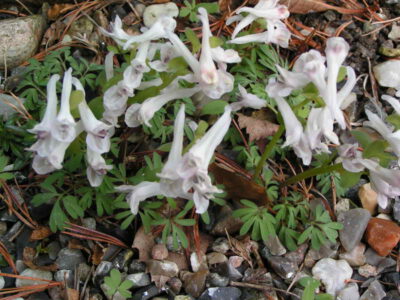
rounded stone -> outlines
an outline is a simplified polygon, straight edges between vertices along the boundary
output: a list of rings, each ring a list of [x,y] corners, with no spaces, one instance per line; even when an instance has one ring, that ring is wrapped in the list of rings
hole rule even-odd
[[[48,280],[52,280],[53,276],[51,272],[47,271],[29,269],[25,269],[20,275],[22,276],[35,278]],[[46,283],[45,281],[23,279],[17,278],[16,281],[16,287],[21,287],[35,285],[40,285]]]
[[[85,259],[81,251],[77,249],[73,249],[65,248],[59,252],[58,257],[56,261],[56,263],[60,269],[70,270],[74,270],[76,266],[80,264],[81,263],[85,262]]]
[[[35,54],[44,30],[45,21],[43,17],[39,15],[33,15],[33,16],[10,19],[0,21],[0,69],[5,69],[5,60],[8,69],[13,68],[19,65]]]

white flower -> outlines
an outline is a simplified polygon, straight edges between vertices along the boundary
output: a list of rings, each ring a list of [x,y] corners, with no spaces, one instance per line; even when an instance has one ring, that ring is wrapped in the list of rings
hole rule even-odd
[[[219,189],[212,185],[211,180],[208,174],[208,166],[216,148],[222,141],[229,128],[231,121],[231,110],[229,106],[227,106],[226,110],[222,116],[218,120],[207,132],[202,138],[198,140],[182,158],[182,162],[178,168],[178,174],[183,180],[183,189],[186,193],[193,188],[193,198],[196,208],[196,212],[200,214],[204,213],[208,209],[209,201],[215,193],[221,192]]]
[[[128,49],[133,43],[142,43],[147,41],[156,40],[167,37],[167,32],[174,32],[176,25],[176,21],[172,18],[168,16],[161,16],[151,27],[140,35],[130,36],[126,41],[123,47],[124,50]]]
[[[280,21],[269,21],[267,24],[267,34],[268,32],[266,43],[271,43],[276,44],[283,48],[288,48],[291,35],[291,33],[284,23]]]
[[[265,100],[261,99],[255,95],[250,93],[247,93],[246,89],[240,85],[238,86],[240,94],[239,98],[240,100],[231,104],[230,105],[232,109],[232,111],[237,111],[243,108],[244,107],[249,107],[255,109],[261,109],[261,108],[266,106],[266,104],[267,104]]]
[[[102,28],[100,28],[101,32],[106,35],[112,38],[121,46],[123,46],[125,41],[129,39],[132,36],[128,34],[122,29],[122,22],[119,16],[117,15],[114,21],[110,23],[111,28],[111,32],[108,31]]]
[[[310,81],[310,80],[305,74],[301,72],[289,71],[285,69],[278,65],[276,65],[276,67],[280,75],[279,79],[284,85],[288,87],[292,90],[294,90],[302,88],[307,85]]]
[[[364,170],[364,166],[361,162],[362,158],[362,154],[361,153],[358,149],[358,145],[356,144],[345,144],[338,147],[338,152],[344,169],[350,172],[356,173]]]
[[[351,67],[346,67],[347,79],[347,80],[343,87],[339,91],[337,95],[337,101],[340,105],[340,109],[344,110],[345,109],[350,105],[352,101],[345,101],[345,100],[350,98],[348,97],[351,93],[357,81],[355,72],[353,68]],[[352,99],[356,100],[356,97]]]
[[[384,95],[383,94],[382,99],[388,102],[392,106],[396,113],[396,114],[400,115],[400,104],[399,100],[395,98],[388,95]]]
[[[104,176],[107,172],[107,171],[112,169],[112,165],[107,165],[104,159],[101,155],[100,153],[93,151],[89,148],[88,147],[86,156],[88,164],[87,171],[87,177],[91,186],[93,187],[97,187],[101,185]]]
[[[175,48],[170,42],[166,42],[166,43],[161,45],[160,48],[160,58],[161,59],[150,62],[149,64],[151,68],[159,72],[164,72],[168,70],[168,65],[171,59],[172,59],[178,56],[178,54],[175,49]]]
[[[387,169],[382,167],[376,162],[370,159],[362,159],[361,162],[370,172],[370,176],[371,184],[372,188],[378,193],[378,203],[381,208],[386,208],[388,202],[388,198],[392,198],[400,196],[400,170],[391,169]]]
[[[366,111],[367,116],[369,120],[369,121],[364,122],[364,125],[372,128],[378,132],[386,141],[388,141],[391,147],[393,152],[399,157],[400,157],[400,130],[393,132],[393,130],[386,125],[377,115],[367,110]]]
[[[37,174],[42,175],[50,173],[56,170],[56,169],[49,161],[47,156],[41,156],[37,154],[33,157],[32,166],[32,167]]]
[[[53,75],[50,79],[47,85],[47,104],[45,112],[42,121],[38,124],[28,131],[36,135],[38,139],[36,143],[31,146],[28,150],[37,152],[41,157],[47,156],[53,148],[54,140],[51,135],[51,131],[55,121],[57,112],[57,103],[56,84],[60,77],[59,75]]]
[[[138,212],[140,202],[152,197],[163,194],[159,182],[152,182],[144,181],[135,186],[129,185],[123,185],[115,188],[118,191],[128,193],[126,198],[130,206],[132,214],[136,215]]]
[[[249,25],[258,18],[264,18],[267,22],[286,18],[289,16],[289,12],[286,6],[281,5],[277,5],[279,0],[261,0],[253,7],[255,8],[245,7],[241,8],[236,11],[237,14],[244,12],[248,13],[248,15],[240,20],[239,24],[237,24],[234,31],[232,35],[233,40],[239,32]]]
[[[113,63],[114,54],[111,50],[105,57],[104,65],[105,69],[106,80],[108,81],[109,80],[114,76]]]
[[[160,94],[154,97],[151,97],[147,99],[141,104],[136,103],[130,106],[127,110],[125,116],[125,123],[130,127],[137,127],[141,125],[141,124],[145,124],[150,127],[151,126],[149,122],[153,117],[155,113],[163,107],[167,103],[172,100],[176,99],[180,99],[190,97],[201,90],[199,87],[189,88],[175,88],[167,87],[166,89],[162,90]]]
[[[331,112],[341,128],[345,129],[346,126],[343,114],[340,108],[340,104],[337,98],[337,80],[340,68],[345,59],[348,54],[349,50],[349,45],[343,38],[339,37],[333,37],[328,39],[325,51],[326,55],[328,71],[327,77],[327,86],[326,93],[324,99]]]
[[[273,79],[271,79],[266,87],[266,91],[270,97],[274,98],[278,107],[279,111],[281,114],[285,125],[286,133],[286,140],[283,146],[293,146],[300,142],[300,140],[303,134],[303,127],[302,125],[295,115],[293,111],[286,101],[281,95],[282,90],[280,84]],[[283,91],[284,95],[287,94]]]
[[[238,52],[232,49],[228,49],[226,50],[221,47],[221,46],[217,46],[219,47],[211,48],[211,55],[214,61],[218,63],[237,63],[241,62],[241,58],[238,53]]]
[[[53,137],[57,140],[61,142],[72,142],[75,138],[76,134],[75,129],[76,124],[74,119],[70,111],[70,97],[72,86],[72,70],[71,68],[65,72],[64,77],[62,90],[60,110],[53,125],[52,132]]]

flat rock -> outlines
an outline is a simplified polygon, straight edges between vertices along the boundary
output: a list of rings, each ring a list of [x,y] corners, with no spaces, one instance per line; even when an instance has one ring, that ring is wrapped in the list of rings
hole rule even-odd
[[[53,276],[51,272],[47,271],[29,269],[25,269],[20,275],[22,276],[35,278],[48,280],[52,280]],[[16,287],[21,287],[33,285],[40,285],[46,283],[45,281],[23,279],[17,278],[16,281]]]
[[[286,279],[291,279],[296,273],[298,269],[298,267],[296,263],[285,257],[273,256],[272,256],[268,258],[268,261],[272,268],[281,278]]]
[[[208,270],[203,270],[193,273],[189,272],[185,272],[183,276],[182,275],[184,290],[185,288],[186,293],[196,298],[198,298],[203,292],[205,288],[206,279],[208,274]]]
[[[376,192],[371,188],[371,185],[372,184],[368,183],[363,185],[359,188],[358,195],[362,204],[363,208],[369,211],[372,216],[375,215],[377,208],[378,204],[377,197],[378,196]]]
[[[146,264],[147,264],[147,268],[151,275],[159,275],[169,277],[174,277],[178,275],[179,269],[177,264],[173,262],[164,260],[164,261],[153,260],[149,260]]]
[[[320,280],[325,285],[326,292],[334,296],[345,287],[346,281],[350,279],[352,275],[353,271],[349,264],[344,260],[336,260],[329,258],[324,258],[317,262],[312,269],[312,273],[314,278]]]
[[[151,283],[149,275],[146,273],[134,273],[136,274],[131,274],[127,275],[126,280],[128,280],[132,282],[133,283],[133,287],[143,287],[148,285]]]
[[[395,223],[391,221],[386,220],[377,218],[373,218],[369,221],[366,233],[366,238],[369,245],[376,251],[378,255],[382,256],[386,256],[390,254],[391,250],[397,245],[400,239],[400,227]]]
[[[367,290],[363,293],[360,299],[361,300],[380,300],[384,298],[386,294],[381,284],[376,280],[374,280],[374,281],[370,283]]]
[[[339,254],[339,258],[342,259],[346,260],[351,266],[360,266],[364,264],[365,264],[366,259],[364,254],[366,247],[366,245],[362,243],[359,243],[352,251]]]
[[[199,298],[199,300],[239,300],[241,295],[241,291],[238,288],[234,287],[216,287],[214,288],[208,288]]]
[[[272,235],[267,239],[268,240],[264,242],[266,246],[272,255],[279,256],[283,255],[286,253],[286,249],[282,244],[279,239],[277,235]]]
[[[366,278],[378,276],[378,272],[377,267],[367,264],[364,265],[359,267],[358,269],[358,273],[362,276]]]
[[[344,213],[339,216],[338,221],[343,223],[344,227],[339,233],[339,237],[341,242],[343,246],[348,252],[353,250],[360,242],[363,235],[366,229],[371,216],[369,211],[365,209],[359,208],[355,208],[357,209],[352,209]]]
[[[40,15],[33,15],[33,16],[2,20],[0,22],[0,69],[5,69],[5,60],[8,69],[13,68],[19,65],[35,54],[36,51],[44,31],[45,21],[44,17]]]

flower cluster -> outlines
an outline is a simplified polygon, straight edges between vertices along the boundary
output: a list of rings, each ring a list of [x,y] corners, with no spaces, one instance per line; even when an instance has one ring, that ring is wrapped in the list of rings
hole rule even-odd
[[[337,80],[340,68],[346,57],[349,50],[349,46],[343,38],[336,37],[328,39],[325,51],[326,57],[322,56],[317,50],[311,50],[301,55],[294,65],[293,71],[288,71],[277,65],[280,76],[277,81],[275,78],[270,80],[266,88],[266,90],[270,97],[275,99],[279,110],[283,118],[286,129],[286,139],[285,146],[292,146],[295,152],[303,161],[304,165],[309,165],[312,159],[313,151],[318,152],[329,152],[327,142],[339,145],[339,141],[338,137],[334,131],[334,122],[336,121],[343,130],[346,126],[344,116],[342,111],[349,103],[345,101],[351,92],[356,82],[356,78],[354,70],[350,67],[346,67],[347,73],[347,82],[338,92],[337,87]],[[315,85],[324,103],[324,107],[312,108],[308,117],[307,123],[304,128],[284,98],[290,94],[293,90],[304,87],[311,82]]]
[[[253,8],[247,7],[243,7],[235,11],[237,15],[230,18],[227,23],[228,25],[235,21],[239,21],[233,32],[230,43],[241,44],[255,42],[274,43],[284,48],[288,48],[289,41],[291,34],[284,23],[280,20],[288,18],[289,14],[288,8],[284,5],[278,5],[279,0],[260,0]],[[237,37],[240,31],[252,23],[259,18],[265,19],[267,26],[267,30],[264,32]],[[247,16],[242,16],[241,13],[247,13]]]
[[[133,214],[137,214],[140,202],[153,196],[162,195],[169,197],[178,197],[194,201],[196,208],[196,212],[200,214],[206,212],[209,205],[209,201],[215,193],[223,192],[211,184],[211,179],[208,174],[208,166],[216,148],[221,142],[229,128],[231,121],[231,111],[229,107],[213,126],[208,130],[204,136],[195,142],[188,152],[182,155],[185,118],[185,106],[182,105],[177,115],[174,126],[174,136],[170,152],[167,160],[161,172],[156,175],[160,178],[160,182],[150,182],[144,181],[137,185],[133,186],[126,185],[118,187],[117,190],[128,193],[127,199],[130,204],[131,210]]]
[[[105,159],[100,155],[110,150],[110,141],[113,131],[112,126],[98,120],[88,106],[85,99],[85,92],[83,87],[79,80],[72,76],[72,69],[65,71],[63,82],[60,108],[57,114],[57,100],[56,85],[61,76],[53,75],[50,79],[47,86],[47,106],[42,121],[29,131],[37,136],[37,140],[28,150],[35,153],[32,166],[35,171],[39,174],[47,174],[61,168],[65,153],[70,144],[84,131],[86,132],[87,153],[86,157],[88,163],[87,174],[89,181],[92,186],[99,186],[107,170],[111,169],[111,166],[105,164]],[[83,98],[81,102],[78,106],[81,120],[77,123],[71,113],[70,106],[70,97],[73,86],[82,93]]]

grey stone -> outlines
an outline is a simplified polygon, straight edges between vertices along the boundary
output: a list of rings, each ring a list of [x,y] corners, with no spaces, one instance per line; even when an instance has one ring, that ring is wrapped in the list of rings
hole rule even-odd
[[[5,281],[4,277],[0,276],[0,289],[3,289],[5,285]]]
[[[353,271],[349,264],[344,260],[336,260],[329,258],[324,258],[317,262],[312,269],[312,273],[314,278],[320,280],[325,285],[326,292],[334,296],[341,290],[344,288],[347,280],[351,279]]]
[[[208,254],[207,255],[207,261],[209,265],[212,265],[226,262],[228,259],[224,254],[217,252],[212,252]]]
[[[29,269],[25,269],[20,275],[22,276],[48,280],[52,280],[53,276],[51,272],[47,271]],[[16,281],[16,287],[21,287],[33,285],[40,285],[45,283],[44,281],[23,279],[17,278]]]
[[[361,265],[365,264],[366,259],[364,253],[366,247],[364,243],[359,243],[352,251],[339,254],[339,258],[342,259],[346,260],[351,266],[361,266]]]
[[[343,198],[339,200],[335,208],[335,213],[337,216],[342,213],[348,211],[350,208],[350,199],[346,198]]]
[[[177,17],[179,13],[179,10],[176,4],[172,2],[168,2],[170,3],[160,4],[156,4],[147,6],[144,10],[143,15],[143,19],[145,26],[149,27],[153,25],[161,16],[164,16]]]
[[[131,300],[147,300],[152,298],[158,295],[162,292],[162,290],[157,288],[155,285],[150,285],[152,286],[145,287],[138,290],[134,293],[132,298],[129,299]]]
[[[378,274],[387,268],[388,268],[396,265],[396,261],[393,259],[389,257],[384,257],[380,256],[371,248],[369,248],[365,253],[366,259],[366,263],[377,267]]]
[[[54,276],[55,281],[64,282],[66,282],[68,287],[71,288],[73,288],[74,280],[74,275],[72,270],[60,270],[56,272]]]
[[[224,254],[228,251],[230,250],[230,248],[229,241],[224,237],[218,237],[213,243],[211,247],[213,251],[218,252]]]
[[[152,260],[148,260],[147,263],[147,268],[151,275],[158,275],[170,277],[175,277],[179,273],[179,269],[176,263],[174,262],[163,260],[165,261]]]
[[[241,293],[241,292],[238,288],[234,287],[218,287],[214,288],[209,288],[205,291],[203,293],[199,298],[199,300],[236,300],[240,299]]]
[[[200,270],[208,270],[207,262],[207,258],[205,254],[201,253],[201,258],[200,260],[196,252],[193,252],[190,256],[190,261],[193,272],[197,272]]]
[[[240,272],[235,268],[227,261],[227,262],[216,265],[215,270],[216,272],[222,276],[227,277],[232,280],[235,281],[236,281],[242,278],[243,276],[241,272]]]
[[[397,197],[394,202],[393,207],[393,218],[398,222],[400,222],[400,198],[398,197]]]
[[[126,278],[126,280],[128,280],[132,282],[133,283],[133,287],[143,287],[151,284],[150,278],[148,274],[146,273],[136,273],[134,274],[129,274]]]
[[[380,300],[384,298],[386,294],[381,284],[376,280],[372,281],[374,282],[371,282],[368,288],[362,295],[360,299],[361,300]]]
[[[352,209],[344,213],[339,216],[338,221],[342,222],[344,227],[339,233],[339,237],[342,244],[346,251],[351,251],[359,244],[368,224],[368,222],[371,216],[368,210],[360,208],[355,208],[357,209]]]
[[[60,244],[56,241],[52,241],[54,242],[49,243],[46,248],[47,248],[48,254],[51,260],[56,260],[57,256],[61,249]]]
[[[175,294],[179,294],[181,290],[183,284],[181,280],[179,278],[175,277],[174,277],[167,281],[170,288]]]
[[[217,273],[210,273],[207,278],[207,283],[212,287],[224,287],[228,285],[229,283],[229,278],[227,277],[221,276]]]
[[[107,276],[113,267],[112,262],[106,261],[102,261],[97,267],[94,273],[94,280],[99,286],[101,282],[102,282],[104,277]]]
[[[56,261],[56,263],[59,267],[59,269],[74,270],[77,265],[81,263],[86,261],[85,258],[80,250],[76,249],[63,248],[58,254],[58,257]]]
[[[359,300],[360,296],[358,288],[358,285],[355,283],[350,283],[346,285],[344,289],[343,289],[338,293],[337,300]]]
[[[291,251],[285,254],[284,256],[299,266],[303,261],[305,257],[306,252],[308,248],[308,244],[305,243],[301,245],[294,251]]]
[[[282,244],[277,235],[272,235],[267,239],[268,240],[264,242],[266,246],[269,250],[272,255],[277,256],[281,256],[285,254],[286,253],[286,249]]]
[[[90,229],[91,229],[95,230],[96,228],[96,220],[93,218],[84,218],[82,221],[82,225],[87,228]]]
[[[333,243],[329,242],[321,246],[319,250],[311,249],[308,252],[305,258],[304,262],[306,267],[311,268],[312,268],[316,261],[317,261],[323,258],[336,258],[337,256],[339,245],[338,243]]]
[[[1,20],[0,23],[0,69],[5,69],[5,60],[8,69],[14,68],[22,63],[35,54],[43,33],[44,32],[45,20],[43,16],[39,15],[33,15],[33,16]]]
[[[272,268],[281,278],[286,279],[291,279],[295,275],[298,270],[298,268],[297,264],[285,257],[273,256],[272,256],[268,258],[268,261]]]
[[[392,28],[388,36],[391,40],[396,40],[400,39],[400,26],[395,23],[393,23]]]
[[[115,259],[113,261],[113,267],[121,271],[125,269],[127,270],[128,268],[128,264],[132,258],[134,254],[133,251],[128,249],[129,250],[125,250],[119,253]]]
[[[145,263],[138,260],[134,260],[130,263],[129,268],[129,273],[136,273],[145,272],[146,268],[146,264]]]
[[[16,268],[19,274],[23,272],[26,268],[27,270],[27,267],[22,260],[16,260],[16,264],[15,262]]]

